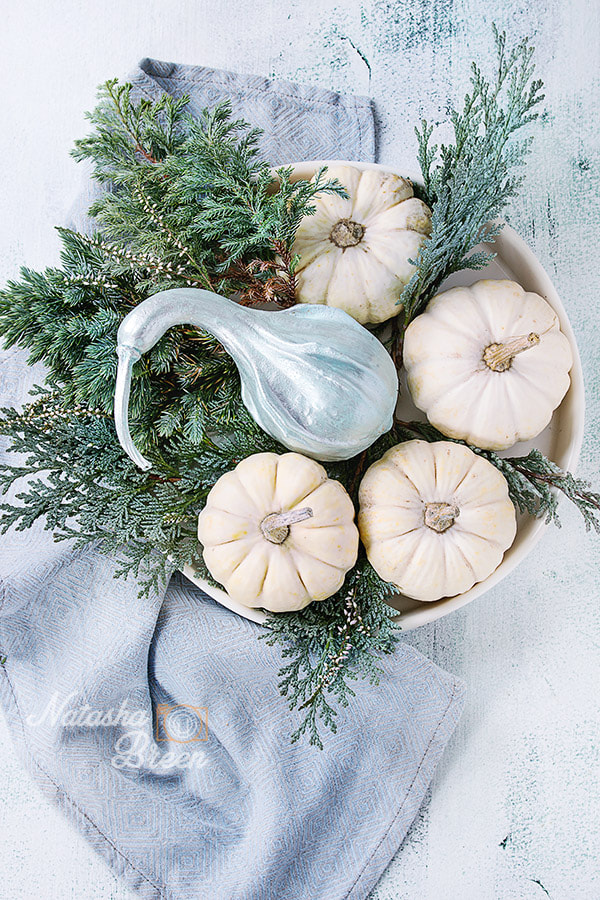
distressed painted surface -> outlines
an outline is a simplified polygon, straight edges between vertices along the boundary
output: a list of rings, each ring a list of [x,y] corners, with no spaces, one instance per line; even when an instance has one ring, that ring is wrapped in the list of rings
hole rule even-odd
[[[368,0],[361,2],[258,0],[252,5],[234,0],[175,0],[168,5],[154,0],[42,3],[25,0],[19,4],[4,4],[0,45],[3,67],[0,146],[6,175],[0,182],[0,282],[15,274],[21,261],[38,268],[55,260],[58,245],[50,226],[62,220],[76,189],[77,169],[67,154],[73,138],[86,130],[82,112],[93,104],[95,85],[110,75],[123,73],[141,56],[235,69],[317,83],[325,87],[371,94],[378,104],[381,162],[410,161],[414,145],[412,127],[422,113],[435,121],[443,118],[445,105],[465,92],[470,58],[488,59],[492,19],[515,35],[534,35],[539,71],[545,81],[549,113],[539,129],[524,191],[509,218],[534,248],[556,282],[579,339],[587,385],[587,433],[579,472],[599,483],[600,376],[599,279],[597,249],[600,242],[600,8],[595,0],[552,0],[547,4],[523,4],[517,0]],[[496,589],[464,610],[406,637],[416,647],[467,681],[469,693],[466,711],[412,831],[372,897],[376,900],[595,900],[599,897],[598,668],[600,653],[600,541],[585,534],[576,512],[563,504],[563,530],[551,530],[526,563]],[[3,731],[3,777],[0,784],[0,867],[4,896],[15,900],[71,898],[126,900],[127,892],[32,787],[12,752],[8,735]]]

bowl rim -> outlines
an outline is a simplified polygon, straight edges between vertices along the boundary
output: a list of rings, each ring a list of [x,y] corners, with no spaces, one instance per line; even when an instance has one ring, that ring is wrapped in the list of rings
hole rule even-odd
[[[565,397],[570,396],[573,410],[570,421],[571,431],[564,468],[573,471],[579,459],[584,435],[585,405],[583,374],[578,346],[567,312],[550,277],[535,254],[520,235],[507,222],[502,221],[502,231],[488,246],[503,259],[508,251],[525,260],[539,291],[558,315],[561,329],[568,339],[573,353],[573,364],[570,371],[571,382]],[[430,603],[423,602],[419,607],[391,616],[406,631],[428,624],[461,608],[493,588],[516,568],[531,552],[544,534],[548,524],[544,519],[537,519],[509,558],[504,558],[493,573],[464,593]],[[278,169],[293,168],[295,177],[309,179],[320,167],[349,166],[363,170],[377,170],[403,176],[418,185],[421,177],[408,167],[379,163],[342,160],[309,160],[282,164],[271,169],[276,177]],[[267,615],[263,610],[243,606],[231,598],[224,589],[215,587],[195,574],[192,565],[186,565],[182,570],[183,574],[215,600],[243,617],[259,624],[266,623]]]

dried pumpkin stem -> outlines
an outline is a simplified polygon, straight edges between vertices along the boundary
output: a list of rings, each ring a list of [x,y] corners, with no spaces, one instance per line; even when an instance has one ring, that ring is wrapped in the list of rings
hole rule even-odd
[[[443,533],[451,527],[460,513],[460,509],[455,505],[443,502],[431,502],[424,505],[424,522],[426,526],[439,533]]]
[[[503,372],[509,369],[515,356],[520,353],[538,344],[540,340],[540,336],[536,333],[532,332],[527,335],[523,335],[516,337],[505,343],[493,343],[486,347],[483,354],[483,359],[486,364],[492,371],[499,372]]]
[[[266,516],[260,524],[262,533],[266,540],[276,544],[282,544],[288,536],[291,525],[301,522],[313,516],[313,510],[308,507],[296,510],[292,510],[282,513],[272,513]]]
[[[358,245],[364,236],[364,226],[359,223],[347,218],[339,220],[332,228],[329,236],[332,243],[342,249]]]

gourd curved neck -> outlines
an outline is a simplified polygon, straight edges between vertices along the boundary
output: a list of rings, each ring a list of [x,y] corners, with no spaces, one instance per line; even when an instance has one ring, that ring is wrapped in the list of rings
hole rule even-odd
[[[131,436],[129,422],[129,399],[133,365],[145,353],[150,350],[171,327],[178,325],[192,325],[205,330],[219,339],[234,358],[240,359],[244,347],[243,334],[248,325],[248,311],[234,302],[207,290],[183,288],[160,292],[147,299],[129,313],[120,325],[117,336],[118,366],[114,402],[114,412],[115,426],[120,443],[132,460],[143,470],[151,469],[151,464],[136,447]]]
[[[237,327],[248,318],[248,311],[238,304],[220,295],[203,289],[182,288],[159,292],[146,300],[131,312],[123,321],[118,332],[118,345],[131,348],[141,354],[145,353],[152,348],[168,329],[177,325],[192,325],[207,331],[219,339],[227,349],[239,345],[236,337]]]

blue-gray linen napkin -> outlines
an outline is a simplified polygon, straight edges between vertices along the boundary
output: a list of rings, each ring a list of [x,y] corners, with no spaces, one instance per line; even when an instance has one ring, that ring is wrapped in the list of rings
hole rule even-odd
[[[178,574],[163,592],[139,600],[136,582],[113,579],[115,562],[94,549],[76,550],[37,527],[25,533],[10,533],[0,540],[0,608],[1,696],[16,745],[36,781],[118,873],[144,898],[175,900],[358,900],[367,896],[405,836],[463,706],[464,686],[403,642],[382,663],[384,674],[378,687],[357,681],[352,705],[339,711],[337,734],[324,732],[324,751],[289,740],[299,720],[278,694],[277,673],[282,663],[279,651],[256,639],[261,628],[218,605]],[[198,67],[180,66],[144,59],[131,77],[138,96],[191,95],[191,112],[229,97],[236,114],[265,129],[260,152],[275,163],[311,158],[374,159],[374,126],[370,101],[312,87]],[[0,368],[0,404],[20,405],[41,371],[28,368],[23,353],[5,351]],[[90,191],[86,189],[75,224],[83,228]]]

